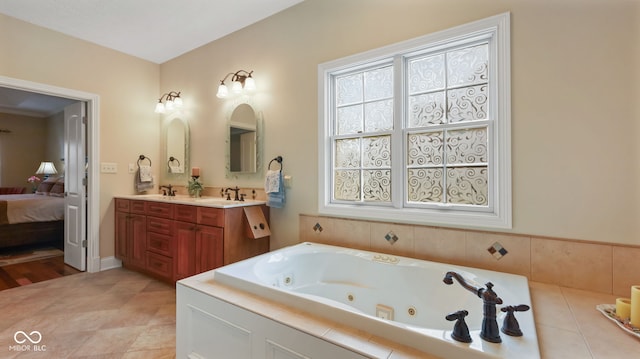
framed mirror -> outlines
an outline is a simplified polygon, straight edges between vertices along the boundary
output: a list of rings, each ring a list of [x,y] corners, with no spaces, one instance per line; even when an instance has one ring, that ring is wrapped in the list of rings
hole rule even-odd
[[[228,133],[227,140],[227,177],[242,175],[248,176],[257,175],[261,175],[261,162],[262,126],[262,119],[260,114],[248,103],[239,103],[233,108],[229,117],[227,129]]]
[[[163,127],[164,150],[163,167],[161,171],[162,177],[168,181],[187,180],[189,177],[189,158],[190,136],[189,126],[186,120],[178,117],[173,117],[166,121]]]

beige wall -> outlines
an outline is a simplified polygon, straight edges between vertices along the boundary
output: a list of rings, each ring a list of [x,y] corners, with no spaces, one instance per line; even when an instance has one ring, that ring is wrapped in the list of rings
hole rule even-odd
[[[135,163],[139,154],[144,154],[153,159],[159,158],[159,117],[152,111],[159,95],[159,65],[133,57],[29,24],[0,14],[0,75],[13,78],[51,85],[100,95],[100,157],[95,161],[104,162],[115,162],[119,164],[119,172],[115,174],[102,174],[100,180],[100,257],[106,257],[114,255],[114,239],[113,194],[133,194],[133,176],[127,173],[127,163]]]
[[[266,131],[265,160],[283,155],[285,172],[293,177],[293,186],[288,189],[286,208],[272,210],[272,248],[298,242],[298,213],[317,214],[317,65],[321,63],[508,11],[512,14],[512,139],[514,224],[512,233],[630,244],[640,244],[638,223],[638,157],[636,124],[639,120],[638,90],[639,54],[638,23],[640,19],[639,1],[621,0],[501,1],[349,0],[307,0],[301,4],[161,65],[161,89],[183,91],[192,131],[192,165],[202,167],[205,185],[262,186],[259,180],[227,179],[224,173],[225,125],[232,101],[215,99],[217,82],[228,72],[240,69],[253,70],[259,91],[252,100],[263,113]]]
[[[27,178],[34,175],[39,165],[46,157],[47,135],[47,120],[43,118],[4,113],[0,113],[0,128],[10,130],[12,133],[0,133],[0,186],[5,187],[25,187],[28,192],[31,188],[31,184],[27,182]]]

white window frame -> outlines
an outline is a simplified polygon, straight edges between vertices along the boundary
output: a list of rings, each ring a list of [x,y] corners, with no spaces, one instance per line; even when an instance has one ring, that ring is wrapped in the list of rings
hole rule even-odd
[[[318,66],[318,139],[319,167],[318,212],[322,215],[359,219],[377,220],[404,223],[476,228],[492,228],[505,229],[512,228],[511,153],[510,45],[510,13],[503,13],[498,15],[381,48],[324,63]],[[332,76],[338,73],[361,66],[366,67],[393,59],[395,67],[394,78],[401,79],[401,69],[404,65],[405,57],[431,48],[446,47],[460,43],[488,39],[489,45],[489,111],[494,119],[490,125],[488,135],[490,139],[488,152],[490,167],[488,192],[490,205],[484,210],[466,209],[445,203],[434,206],[410,206],[405,203],[406,194],[404,149],[407,130],[404,126],[405,97],[403,80],[395,81],[394,96],[395,109],[394,116],[394,126],[400,126],[403,139],[396,135],[392,136],[392,185],[393,197],[391,205],[386,206],[357,203],[332,202],[332,171],[333,151],[331,138],[333,122]],[[469,122],[469,127],[475,126]]]

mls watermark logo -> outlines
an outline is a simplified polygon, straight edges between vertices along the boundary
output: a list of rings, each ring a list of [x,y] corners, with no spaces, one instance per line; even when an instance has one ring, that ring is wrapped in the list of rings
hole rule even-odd
[[[20,352],[27,351],[43,352],[46,351],[46,345],[40,344],[42,340],[42,334],[38,331],[32,331],[28,334],[23,331],[17,331],[14,335],[14,340],[16,344],[9,346],[9,351],[16,351]]]

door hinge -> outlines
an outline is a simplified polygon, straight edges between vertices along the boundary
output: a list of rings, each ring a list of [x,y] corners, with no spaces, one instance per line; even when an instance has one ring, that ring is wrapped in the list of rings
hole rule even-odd
[[[87,246],[87,240],[85,239],[86,240],[82,240],[82,248],[86,248]]]
[[[87,177],[83,177],[82,180],[82,184],[83,186],[87,186]]]
[[[87,124],[87,118],[88,117],[84,116],[82,118],[82,124],[85,125]]]

